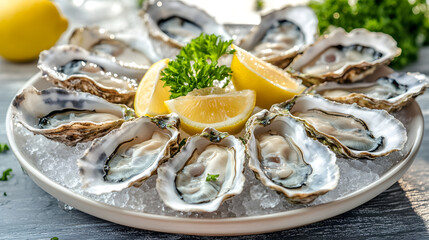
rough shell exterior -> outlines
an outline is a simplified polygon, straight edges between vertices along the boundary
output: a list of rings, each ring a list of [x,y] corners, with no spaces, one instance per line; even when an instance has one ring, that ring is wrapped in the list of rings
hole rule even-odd
[[[397,42],[389,35],[378,32],[371,32],[365,29],[355,29],[348,33],[342,28],[339,28],[329,34],[321,37],[304,51],[303,54],[295,58],[292,63],[288,66],[288,71],[293,75],[302,79],[304,84],[309,85],[317,84],[328,81],[336,81],[341,83],[346,82],[354,82],[360,80],[364,77],[374,72],[377,67],[380,66],[389,64],[394,58],[400,55],[401,49],[397,47]],[[339,45],[343,46],[354,45],[359,45],[369,47],[381,52],[383,56],[375,61],[369,62],[364,61],[359,63],[346,65],[336,71],[315,75],[302,73],[301,70],[306,64],[310,62],[324,50],[331,46],[336,46]]]
[[[285,49],[275,54],[271,53],[267,56],[261,55],[255,55],[261,59],[281,68],[285,68],[292,60],[295,56],[305,50],[306,47],[314,42],[318,34],[318,20],[314,12],[311,8],[304,6],[298,6],[292,7],[288,6],[282,9],[273,11],[262,16],[260,24],[252,28],[248,34],[238,43],[239,46],[249,51],[259,44],[268,30],[278,21],[285,20],[296,24],[302,32],[304,36],[304,43],[289,49]],[[268,49],[266,50],[272,52]]]
[[[235,137],[226,133],[219,132],[211,128],[206,128],[200,135],[196,135],[189,138],[186,143],[176,155],[158,168],[158,176],[156,186],[158,193],[165,204],[171,208],[180,211],[211,212],[216,211],[222,203],[223,201],[236,195],[242,192],[243,187],[245,180],[244,174],[245,152],[245,148],[242,142]],[[176,189],[175,181],[176,175],[185,165],[194,152],[195,151],[201,152],[208,146],[213,144],[221,146],[232,147],[235,151],[235,169],[232,184],[229,191],[222,195],[218,196],[212,201],[196,204],[190,204],[185,202],[181,197]]]
[[[383,137],[385,141],[382,146],[378,147],[375,151],[370,152],[353,150],[344,145],[336,138],[327,134],[317,130],[310,124],[303,119],[296,117],[295,118],[303,122],[308,134],[313,138],[318,140],[329,147],[333,151],[340,156],[344,156],[352,158],[365,158],[372,159],[383,156],[386,156],[393,152],[401,150],[407,141],[407,132],[402,123],[384,110],[363,108],[356,105],[338,103],[327,100],[319,96],[301,95],[283,103],[273,105],[270,110],[273,112],[289,112],[293,115],[296,111],[304,112],[310,109],[319,109],[328,112],[334,112],[351,115],[362,120],[375,137]]]
[[[25,127],[36,134],[41,134],[50,139],[56,141],[72,146],[80,142],[90,141],[106,134],[112,130],[121,126],[124,121],[134,117],[134,111],[124,105],[119,105],[108,102],[101,98],[87,93],[71,91],[58,88],[49,88],[45,90],[39,91],[34,88],[26,88],[23,92],[16,96],[13,102],[14,118]],[[55,128],[45,129],[41,129],[37,127],[40,118],[45,116],[52,112],[64,109],[89,110],[99,112],[103,112],[112,113],[121,117],[121,120],[100,123],[90,122],[74,122],[61,125]]]
[[[173,154],[177,151],[179,138],[180,137],[178,128],[180,124],[179,118],[175,113],[168,115],[161,115],[153,118],[145,117],[141,117],[125,123],[119,128],[111,132],[102,138],[96,139],[91,146],[87,149],[82,158],[78,159],[78,165],[82,180],[82,186],[88,192],[96,194],[100,194],[114,191],[118,191],[133,186],[139,187],[143,181],[155,173],[159,165],[165,161]],[[114,154],[117,148],[123,143],[136,138],[147,139],[151,137],[154,131],[160,131],[164,134],[167,134],[170,138],[158,155],[156,160],[144,171],[130,178],[125,181],[116,183],[104,181],[105,169],[106,162],[110,156]]]
[[[332,97],[324,96],[324,98],[337,102],[351,104],[355,103],[362,107],[365,107],[375,109],[383,109],[389,112],[397,111],[411,102],[416,97],[424,93],[426,88],[429,86],[429,80],[426,75],[418,73],[400,73],[396,72],[387,76],[387,77],[394,79],[398,83],[407,86],[407,89],[405,93],[390,99],[379,99],[365,95],[364,93],[353,93],[353,92],[353,88],[357,88],[371,85],[369,82],[361,83],[362,82],[346,84],[339,84],[335,82],[327,82],[320,85],[315,85],[308,89],[308,93],[319,93],[319,92],[331,89],[344,89],[352,92],[345,96]]]
[[[310,203],[317,197],[333,189],[337,186],[339,179],[339,169],[336,163],[336,159],[335,154],[330,151],[326,146],[307,136],[303,124],[296,120],[291,116],[287,114],[277,113],[272,113],[267,110],[264,110],[252,116],[246,124],[246,151],[249,158],[249,167],[255,172],[256,176],[262,183],[270,188],[282,193],[293,202],[300,203]],[[274,131],[284,137],[291,137],[302,151],[304,159],[312,168],[312,172],[308,177],[306,183],[301,188],[286,188],[275,183],[264,174],[259,158],[258,142],[254,136],[269,131]]]
[[[113,75],[122,76],[127,78],[140,80],[146,71],[148,69],[138,69],[126,67],[115,61],[115,59],[91,53],[80,47],[71,45],[61,45],[42,52],[39,58],[38,67],[42,72],[44,78],[56,85],[60,87],[73,90],[77,90],[90,93],[103,98],[110,102],[125,104],[129,106],[132,106],[137,86],[133,87],[132,91],[110,87],[106,87],[93,78],[82,74],[75,74],[69,75],[59,72],[60,67],[74,60],[85,60],[96,64]],[[119,77],[118,77],[119,81],[125,81]]]

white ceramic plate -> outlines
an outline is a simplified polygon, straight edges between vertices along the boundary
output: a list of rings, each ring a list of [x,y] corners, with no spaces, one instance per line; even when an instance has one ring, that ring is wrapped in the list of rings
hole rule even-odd
[[[424,123],[421,111],[417,103],[413,102],[403,110],[410,120],[406,126],[408,134],[408,141],[405,147],[409,151],[384,174],[377,180],[367,186],[331,202],[305,208],[260,216],[212,219],[202,219],[162,216],[128,210],[101,203],[87,197],[80,195],[46,177],[35,165],[35,160],[25,155],[21,149],[22,143],[16,135],[10,106],[7,114],[6,125],[8,139],[11,147],[21,165],[27,172],[34,182],[47,192],[61,201],[79,210],[89,214],[109,221],[128,226],[155,231],[199,235],[235,235],[254,234],[288,229],[320,221],[348,211],[364,203],[378,195],[398,180],[410,166],[419,149],[423,137]],[[27,82],[23,89],[32,85],[40,89],[48,87],[47,83],[39,78],[41,74],[37,74]]]

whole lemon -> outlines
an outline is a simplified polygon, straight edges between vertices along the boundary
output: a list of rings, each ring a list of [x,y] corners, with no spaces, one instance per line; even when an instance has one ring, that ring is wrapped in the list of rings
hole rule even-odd
[[[62,16],[56,7],[51,1],[47,0],[0,0],[0,56],[11,61],[16,61],[21,62],[36,59],[41,51],[52,47],[57,41],[63,32],[68,28],[68,20]]]

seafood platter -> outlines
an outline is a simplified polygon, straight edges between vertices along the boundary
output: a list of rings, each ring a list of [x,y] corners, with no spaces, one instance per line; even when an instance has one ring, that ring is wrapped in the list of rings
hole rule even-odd
[[[373,198],[398,180],[411,164],[421,142],[423,119],[415,97],[424,93],[429,78],[420,73],[395,72],[386,66],[402,53],[391,36],[358,28],[348,33],[339,28],[326,35],[318,36],[318,21],[311,8],[304,6],[288,6],[262,15],[260,23],[243,34],[235,35],[232,26],[221,25],[205,11],[178,1],[145,1],[140,24],[146,36],[112,32],[95,26],[78,28],[71,35],[67,44],[54,47],[41,53],[38,64],[39,71],[14,98],[8,113],[8,138],[22,166],[39,186],[60,200],[82,211],[107,220],[134,227],[167,232],[210,235],[230,235],[268,232],[300,226],[328,218],[349,210]],[[152,64],[166,58],[173,59],[185,45],[202,33],[213,34],[227,40],[261,60],[271,64],[302,86],[303,91],[290,98],[265,106],[256,106],[240,132],[233,134],[208,127],[197,134],[183,131],[180,117],[175,113],[153,116],[136,116],[133,107],[138,84]],[[233,81],[227,91],[234,91]]]

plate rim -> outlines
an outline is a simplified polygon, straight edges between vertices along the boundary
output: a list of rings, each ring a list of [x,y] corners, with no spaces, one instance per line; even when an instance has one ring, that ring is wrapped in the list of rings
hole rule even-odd
[[[34,166],[24,157],[16,143],[12,118],[12,102],[8,108],[5,124],[7,136],[11,149],[22,167],[36,184],[49,194],[61,201],[83,212],[102,219],[122,225],[148,230],[179,234],[215,236],[226,236],[258,234],[283,230],[294,228],[324,220],[348,211],[365,203],[375,197],[395,183],[405,172],[409,168],[418,152],[423,138],[424,128],[424,119],[420,108],[417,102],[413,101],[409,106],[417,111],[416,118],[412,120],[422,123],[416,126],[416,137],[408,154],[397,164],[392,167],[377,180],[362,188],[328,203],[276,213],[262,215],[230,218],[210,219],[188,218],[160,215],[129,210],[99,202],[74,192],[50,179]],[[31,77],[17,93],[32,85],[43,75],[39,72]]]

